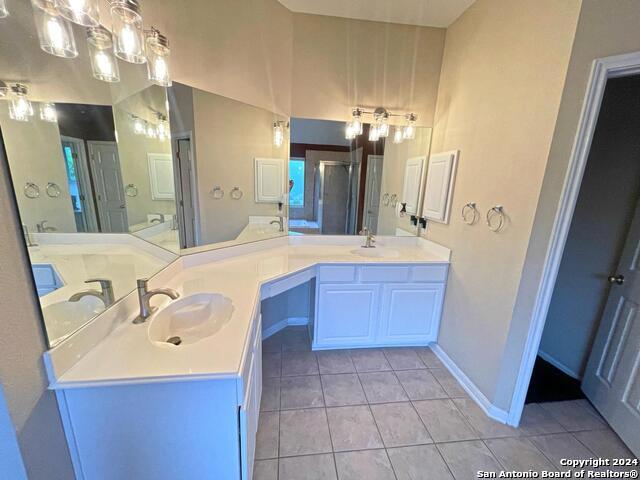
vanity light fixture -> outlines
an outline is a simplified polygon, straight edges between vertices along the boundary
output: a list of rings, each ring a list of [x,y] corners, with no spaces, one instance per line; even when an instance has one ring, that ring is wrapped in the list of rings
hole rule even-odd
[[[416,114],[410,113],[405,116],[406,120],[406,125],[404,126],[403,135],[404,139],[414,139],[416,132],[415,125],[417,118]]]
[[[114,51],[116,56],[121,59],[130,63],[141,64],[146,62],[144,47],[144,34],[140,6],[138,0],[111,0],[110,10],[111,14],[114,39]]]
[[[119,70],[117,60],[113,52],[113,43],[111,34],[105,27],[100,26],[87,28],[87,41],[93,76],[99,80],[112,83],[120,81]]]
[[[161,86],[168,87],[172,85],[170,74],[169,63],[170,50],[167,37],[163,35],[156,28],[152,27],[150,30],[145,31],[146,41],[147,62],[148,76],[149,80]]]
[[[4,0],[0,0],[0,18],[4,18],[8,16],[9,16],[9,12],[6,6],[6,1]]]
[[[5,98],[9,91],[9,89],[4,81],[0,81],[0,99]]]
[[[278,148],[282,146],[284,142],[285,133],[285,129],[288,125],[288,123],[283,121],[275,121],[273,124],[273,142],[274,146]]]
[[[33,107],[27,96],[28,91],[26,86],[19,83],[17,83],[11,86],[12,98],[10,99],[9,110],[10,118],[17,121],[28,122],[33,114]]]
[[[40,48],[47,53],[64,58],[75,58],[78,54],[72,29],[71,23],[61,15],[54,0],[32,0],[35,24],[40,44]]]
[[[99,25],[99,13],[97,0],[56,0],[57,6],[59,11],[63,17],[72,22],[85,27],[95,27]]]
[[[40,104],[40,119],[47,122],[54,123],[58,121],[56,108],[54,103],[49,102],[45,102]]]

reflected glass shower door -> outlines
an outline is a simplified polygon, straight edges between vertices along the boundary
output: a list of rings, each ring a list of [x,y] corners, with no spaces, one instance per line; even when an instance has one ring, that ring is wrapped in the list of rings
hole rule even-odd
[[[320,182],[319,214],[321,233],[325,235],[342,235],[346,234],[348,225],[350,196],[350,165],[342,162],[337,162],[321,161],[319,168]]]

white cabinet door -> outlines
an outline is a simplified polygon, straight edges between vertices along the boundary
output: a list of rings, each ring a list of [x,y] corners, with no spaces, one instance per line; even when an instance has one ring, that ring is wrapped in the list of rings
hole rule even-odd
[[[247,385],[245,391],[245,396],[240,411],[241,464],[242,474],[242,480],[252,480],[259,415],[262,387],[262,360],[261,335],[260,328],[258,328],[252,349]]]
[[[448,223],[450,214],[451,204],[453,193],[453,186],[455,178],[455,173],[459,151],[456,150],[437,154],[432,154],[429,160],[423,207],[423,215],[432,220],[443,223]]]
[[[377,342],[386,345],[401,344],[420,344],[436,340],[438,331],[444,288],[444,284],[413,283],[383,284],[381,316]]]
[[[318,288],[318,299],[317,304],[315,346],[322,347],[343,347],[367,345],[372,345],[375,339],[375,334],[377,318],[379,287],[374,285],[321,284]]]
[[[285,167],[284,159],[274,158],[255,158],[255,201],[258,203],[277,203],[283,201],[284,189]]]

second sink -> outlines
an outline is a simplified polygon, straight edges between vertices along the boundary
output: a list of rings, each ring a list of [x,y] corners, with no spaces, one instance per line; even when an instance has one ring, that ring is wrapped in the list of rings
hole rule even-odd
[[[360,248],[352,250],[351,249],[351,253],[357,255],[365,257],[384,258],[395,258],[399,256],[399,251],[382,247],[377,247],[375,248]]]
[[[149,338],[154,344],[173,347],[180,345],[187,345],[196,343],[203,339],[211,336],[218,332],[231,318],[234,308],[232,300],[222,294],[200,293],[181,298],[173,302],[153,316],[150,322],[148,332]]]

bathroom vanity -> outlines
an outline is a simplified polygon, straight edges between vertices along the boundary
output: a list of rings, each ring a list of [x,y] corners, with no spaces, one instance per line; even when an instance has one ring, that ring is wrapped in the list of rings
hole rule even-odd
[[[182,294],[174,303],[158,297],[159,309],[143,324],[133,325],[137,304],[132,294],[45,356],[53,388],[56,392],[77,478],[98,479],[251,479],[262,388],[262,336],[261,299],[269,298],[314,279],[313,302],[308,320],[313,350],[398,345],[425,345],[436,340],[449,262],[449,250],[418,237],[381,240],[379,249],[361,249],[362,238],[304,237],[283,238],[184,256],[151,279],[150,288],[171,287]],[[177,346],[167,341],[171,335],[184,341]]]

